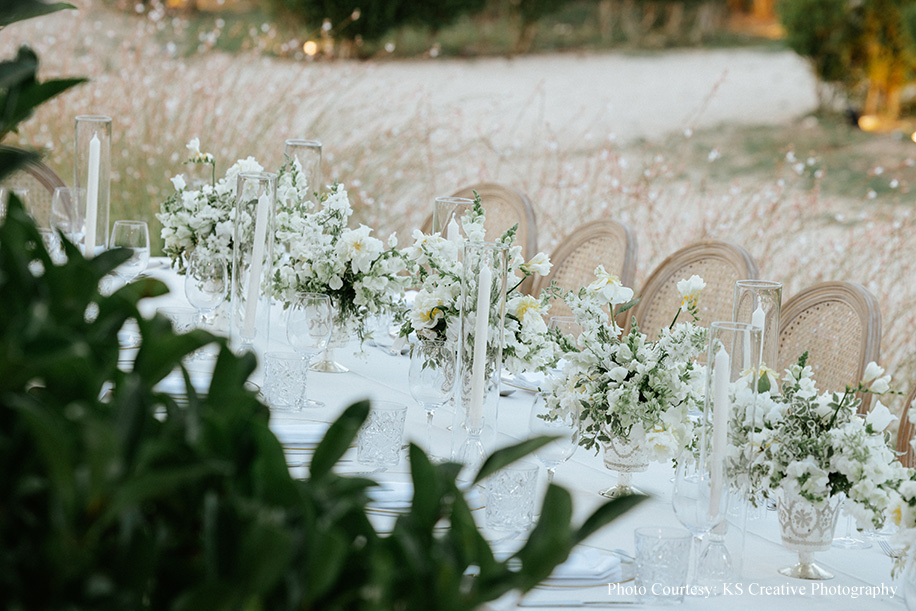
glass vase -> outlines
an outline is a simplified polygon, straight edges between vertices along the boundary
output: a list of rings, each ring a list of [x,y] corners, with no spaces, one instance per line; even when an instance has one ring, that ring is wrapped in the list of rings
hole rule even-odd
[[[452,430],[452,457],[476,473],[496,439],[508,270],[508,247],[502,244],[487,242],[467,242],[464,247],[462,287],[459,305],[458,377],[455,399],[456,407]]]
[[[290,161],[298,161],[301,167],[302,174],[306,177],[310,202],[317,203],[322,186],[321,182],[322,178],[321,168],[322,152],[322,142],[312,139],[287,139],[285,143],[284,157]]]
[[[443,237],[454,241],[463,236],[463,230],[461,224],[461,217],[473,208],[474,200],[456,197],[440,197],[435,199],[432,224],[432,233],[438,233]]]
[[[266,351],[268,345],[271,307],[271,286],[277,180],[276,174],[260,172],[239,174],[236,201],[230,303],[230,340],[234,349],[239,352],[256,349]]]
[[[748,471],[762,448],[752,442],[756,438],[749,433],[758,427],[756,408],[757,382],[760,363],[762,329],[752,324],[722,321],[712,323],[709,332],[705,401],[700,425],[697,457],[699,470],[710,475],[710,507],[722,503],[727,509],[717,523],[711,525],[703,536],[704,550],[697,549],[695,581],[715,592],[721,592],[725,584],[736,581],[742,575],[749,500],[755,492],[749,489]],[[742,403],[736,403],[739,396]]]
[[[604,444],[604,464],[607,469],[617,472],[617,484],[598,493],[603,496],[610,499],[640,493],[632,484],[633,473],[647,471],[649,464],[649,459],[644,428],[641,423],[636,423],[631,428],[628,438],[619,437],[606,432],[611,440]]]
[[[762,337],[760,363],[760,367],[764,369],[775,369],[777,364],[779,337],[779,327],[782,292],[782,284],[778,282],[762,280],[738,280],[735,285],[733,309],[733,321],[751,324],[762,327]]]
[[[74,189],[85,189],[86,195],[85,218],[85,230],[83,234],[83,251],[85,256],[90,257],[105,249],[109,240],[111,148],[112,119],[106,116],[96,115],[79,115],[75,120],[74,157]]]

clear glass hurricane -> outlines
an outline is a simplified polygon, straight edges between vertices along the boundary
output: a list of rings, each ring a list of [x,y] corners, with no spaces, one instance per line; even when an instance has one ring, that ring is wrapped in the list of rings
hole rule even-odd
[[[426,410],[427,420],[427,452],[430,457],[434,456],[432,444],[432,425],[435,411],[451,399],[454,391],[457,361],[454,344],[439,340],[422,340],[412,346],[409,374],[409,386],[412,397]]]
[[[287,320],[287,338],[293,349],[306,361],[325,350],[330,339],[333,326],[333,312],[329,296],[322,294],[303,292],[297,294]],[[312,400],[307,397],[307,384],[303,384],[303,394],[297,406],[301,409],[305,407],[321,407],[325,404],[318,401]]]
[[[544,393],[537,393],[531,407],[529,418],[529,431],[532,436],[545,435],[558,438],[534,451],[536,457],[547,469],[548,484],[552,482],[557,467],[567,461],[575,452],[578,445],[581,432],[580,410],[576,404],[571,407],[561,406],[555,408],[550,406],[547,400],[548,395]]]
[[[701,545],[705,536],[725,519],[728,501],[729,491],[722,477],[714,478],[708,470],[701,467],[690,456],[681,458],[677,467],[672,498],[672,504],[676,516],[683,526],[692,533],[694,542],[693,580],[695,584],[702,582],[706,573],[714,571],[715,557],[721,550],[718,545],[714,551],[711,546],[701,551]],[[707,464],[714,460],[711,456]]]

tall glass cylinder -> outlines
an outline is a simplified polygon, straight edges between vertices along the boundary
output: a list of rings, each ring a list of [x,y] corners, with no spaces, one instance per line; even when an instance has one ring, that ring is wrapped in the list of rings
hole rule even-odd
[[[107,246],[109,238],[111,151],[112,119],[106,116],[94,115],[82,115],[75,118],[74,159],[74,189],[86,189],[85,228],[83,251],[86,256],[92,256]]]
[[[733,321],[753,324],[762,328],[761,366],[766,368],[775,370],[777,366],[779,335],[779,328],[782,292],[782,284],[778,282],[762,280],[740,280],[736,281],[733,306]]]
[[[452,431],[453,438],[452,449],[453,458],[475,471],[492,449],[496,438],[508,270],[508,247],[502,244],[486,242],[467,242],[464,247],[462,290],[459,305],[458,377],[455,397],[456,407]]]
[[[435,199],[433,212],[432,233],[439,233],[443,238],[456,239],[464,234],[461,225],[461,217],[473,208],[474,200],[456,197],[440,197]]]
[[[696,580],[699,585],[707,585],[721,592],[723,584],[736,581],[742,575],[749,492],[749,469],[760,450],[755,434],[761,423],[756,406],[757,387],[756,380],[760,365],[761,328],[749,324],[732,322],[712,322],[709,333],[706,389],[703,417],[700,423],[698,468],[711,476],[710,508],[724,495],[730,500],[724,519],[710,529],[702,549],[698,552]]]
[[[230,308],[230,337],[233,347],[238,351],[257,349],[266,350],[269,338],[271,294],[271,285],[277,181],[276,175],[271,173],[253,172],[239,174],[236,200]]]
[[[322,145],[320,141],[312,139],[288,139],[285,143],[284,155],[290,161],[296,161],[300,164],[302,173],[306,177],[310,201],[317,203],[319,194],[322,188],[321,160],[322,156]]]

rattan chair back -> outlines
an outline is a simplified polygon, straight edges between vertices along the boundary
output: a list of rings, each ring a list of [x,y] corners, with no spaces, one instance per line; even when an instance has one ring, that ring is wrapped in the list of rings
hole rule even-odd
[[[631,311],[633,316],[628,316],[628,325],[634,315],[641,331],[652,339],[656,338],[660,330],[670,324],[682,300],[676,286],[678,281],[689,278],[695,274],[701,276],[707,285],[700,295],[698,304],[700,325],[706,327],[715,321],[732,321],[735,282],[742,279],[758,279],[758,266],[748,251],[739,245],[723,241],[710,240],[692,244],[672,254],[655,269],[639,292],[640,301]]]
[[[475,190],[479,195],[486,214],[485,226],[488,240],[494,241],[508,229],[517,223],[519,225],[515,244],[523,245],[523,253],[527,261],[537,253],[537,230],[534,209],[529,199],[521,192],[511,187],[494,183],[483,183],[464,188],[453,194],[454,197],[473,199]],[[423,233],[430,233],[432,229],[432,214],[426,220],[422,228]]]
[[[900,417],[900,422],[898,430],[896,448],[899,460],[903,466],[910,468],[916,467],[916,452],[911,445],[911,441],[916,431],[916,426],[912,420],[910,420],[908,412],[914,400],[916,400],[916,385],[906,397]]]
[[[861,380],[868,362],[879,360],[881,331],[881,318],[877,300],[865,287],[851,282],[836,281],[817,284],[805,289],[789,299],[781,310],[778,353],[778,373],[795,363],[802,353],[809,352],[808,364],[812,367],[815,380],[820,391],[842,392],[847,385],[855,385]],[[859,411],[866,414],[871,403],[871,395],[864,393]]]
[[[66,186],[59,176],[48,166],[40,161],[32,161],[3,180],[0,186],[15,190],[28,190],[27,201],[22,202],[39,227],[49,227],[51,204],[54,191],[57,187],[62,187]],[[0,146],[0,148],[9,150],[15,147]]]
[[[598,265],[603,265],[608,272],[617,275],[625,286],[632,287],[635,277],[637,254],[637,245],[635,235],[624,225],[612,219],[600,219],[580,226],[562,241],[552,254],[551,259],[553,266],[549,275],[535,278],[532,289],[532,294],[539,295],[541,291],[555,281],[560,288],[574,291],[591,283],[594,279],[594,271]],[[573,312],[561,301],[554,301],[549,312],[551,316],[570,316]]]

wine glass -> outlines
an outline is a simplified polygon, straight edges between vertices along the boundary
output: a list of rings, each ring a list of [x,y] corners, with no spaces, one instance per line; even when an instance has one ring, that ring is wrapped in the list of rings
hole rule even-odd
[[[672,498],[673,509],[677,518],[693,535],[694,563],[694,583],[699,584],[707,577],[712,579],[722,572],[728,572],[730,565],[730,559],[724,546],[708,546],[701,554],[700,546],[704,537],[725,520],[729,492],[720,470],[717,478],[690,456],[682,457],[677,467]],[[721,457],[710,456],[706,464],[721,461]]]
[[[52,197],[49,222],[51,228],[62,233],[72,243],[76,245],[81,244],[85,235],[85,201],[86,193],[85,189],[64,187],[56,187]]]
[[[289,314],[287,322],[287,338],[292,347],[302,358],[305,362],[302,376],[307,376],[308,362],[311,358],[325,350],[329,342],[333,324],[333,312],[329,297],[323,294],[300,292]],[[303,393],[296,406],[300,409],[307,407],[324,407],[323,403],[307,398],[307,384],[303,384]]]
[[[569,407],[563,405],[557,406],[551,406],[547,399],[549,395],[542,393],[537,393],[531,408],[529,419],[529,431],[532,436],[546,435],[559,437],[533,452],[537,458],[547,469],[548,484],[552,482],[557,467],[568,460],[575,453],[579,441],[581,430],[580,411],[577,403]]]
[[[189,258],[184,287],[187,300],[198,312],[198,324],[203,327],[213,324],[213,312],[225,301],[227,290],[228,278],[227,265],[221,258],[196,249]]]
[[[114,223],[109,243],[110,248],[125,248],[131,250],[131,257],[117,268],[115,272],[125,284],[130,282],[146,269],[150,258],[150,245],[148,225],[145,221],[119,220]]]
[[[435,410],[447,402],[453,394],[456,369],[456,355],[452,344],[441,340],[423,340],[412,346],[409,373],[409,386],[412,397],[427,411],[427,454],[433,457],[432,442],[432,424]]]

